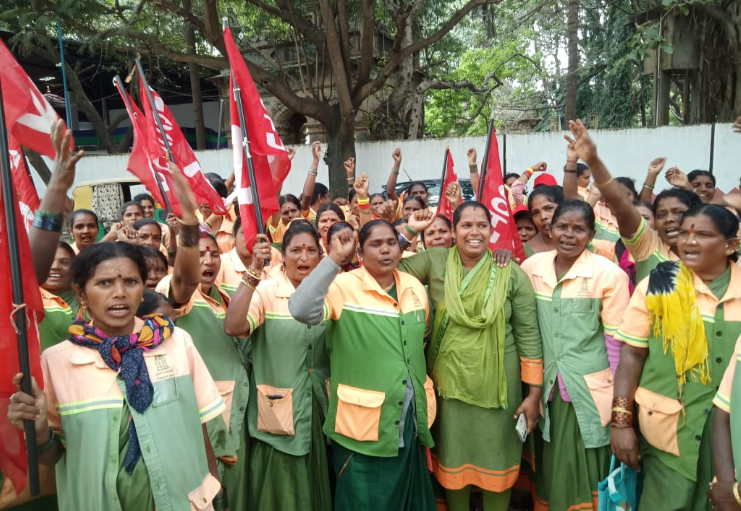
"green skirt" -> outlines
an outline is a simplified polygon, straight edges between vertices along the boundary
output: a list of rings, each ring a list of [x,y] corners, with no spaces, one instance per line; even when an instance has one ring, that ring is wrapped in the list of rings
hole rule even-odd
[[[642,465],[642,470],[645,476],[643,490],[639,503],[640,507],[645,510],[658,509],[665,511],[710,511],[711,508],[706,494],[710,483],[714,477],[711,455],[711,435],[714,412],[710,412],[703,430],[697,469],[697,480],[693,481],[685,477],[671,468],[658,458],[656,449],[649,445],[641,436],[639,443]]]
[[[250,441],[248,433],[247,420],[245,416],[240,437],[240,444],[236,452],[237,456],[236,464],[232,465],[219,461],[218,462],[222,486],[226,490],[229,509],[233,511],[240,510],[246,510],[248,501],[248,488]]]
[[[522,444],[515,430],[514,412],[520,406],[523,396],[519,359],[516,350],[505,354],[505,367],[507,383],[508,409],[486,409],[457,400],[437,397],[438,412],[432,430],[435,446],[433,450],[434,477],[447,489],[456,490],[471,485],[493,492],[504,492],[513,487],[518,478],[522,453]]]
[[[594,448],[585,448],[573,405],[562,400],[558,386],[556,386],[553,399],[549,406],[551,423],[550,442],[543,441],[541,435],[536,435],[536,469],[535,473],[536,495],[535,511],[577,511],[597,510],[597,491],[599,482],[606,478],[609,472],[611,454],[610,445]]]
[[[436,503],[432,485],[432,479],[427,467],[426,453],[415,433],[413,406],[409,406],[403,436],[405,448],[399,449],[398,456],[389,458],[370,456],[349,450],[337,443],[333,443],[333,463],[337,481],[335,500],[335,511],[436,511]]]
[[[264,442],[253,439],[250,461],[249,496],[250,504],[248,508],[236,508],[230,505],[230,510],[245,509],[252,511],[331,511],[332,507],[329,466],[326,447],[326,440],[322,430],[322,415],[317,398],[312,398],[312,419],[310,453],[303,456],[296,456],[285,453]]]

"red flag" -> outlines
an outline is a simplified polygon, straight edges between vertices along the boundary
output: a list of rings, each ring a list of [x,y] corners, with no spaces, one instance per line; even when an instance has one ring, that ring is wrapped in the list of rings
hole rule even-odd
[[[495,127],[491,127],[491,137],[487,142],[488,147],[486,151],[487,158],[482,165],[485,172],[484,181],[482,188],[482,195],[479,199],[489,210],[491,214],[493,230],[489,246],[492,251],[499,249],[511,250],[520,261],[524,261],[526,256],[517,232],[513,214],[510,209],[499,157],[499,151]]]
[[[246,245],[251,250],[258,228],[255,217],[251,186],[257,186],[263,220],[279,210],[276,194],[280,189],[291,168],[291,161],[264,106],[241,53],[234,42],[230,29],[226,28],[224,32],[224,38],[231,69],[230,90],[234,91],[234,79],[238,82],[246,125],[246,130],[249,135],[249,144],[256,182],[250,184],[244,153],[243,139],[237,104],[233,92],[230,96],[230,110],[235,179]]]
[[[228,213],[223,199],[215,190],[206,178],[194,153],[170,111],[158,93],[150,87],[151,93],[171,150],[174,161],[183,171],[199,204],[207,203],[213,212],[220,215],[224,215]],[[140,76],[141,101],[146,118],[148,135],[155,138],[150,138],[150,151],[154,148],[157,152],[157,157],[152,160],[163,163],[166,168],[168,157],[161,133],[157,124],[146,93],[146,86]],[[153,140],[156,144],[152,145]]]
[[[39,208],[40,202],[37,192],[29,174],[20,144],[11,134],[8,138],[9,144],[9,156],[14,190],[18,199],[21,214],[25,223],[26,231],[30,230],[32,224],[35,211]]]
[[[451,204],[445,195],[445,191],[450,184],[458,182],[458,178],[454,166],[452,155],[449,149],[446,149],[446,168],[444,176],[444,181],[441,186],[439,203],[436,214],[446,216],[452,223],[453,217],[453,209]]]
[[[15,428],[7,419],[7,414],[11,395],[16,391],[11,380],[20,370],[16,331],[10,319],[16,306],[13,302],[12,280],[6,277],[0,280],[0,470],[13,482],[17,495],[25,488],[27,477],[27,460],[23,432]],[[31,373],[42,389],[43,385],[40,363],[40,349],[38,324],[43,318],[43,307],[23,218],[19,213],[17,205],[14,205],[16,209],[16,228],[21,262],[23,293],[27,308],[28,323],[27,334],[29,357]],[[3,200],[0,193],[0,267],[10,269],[10,256]]]
[[[134,135],[133,148],[127,164],[127,169],[139,179],[158,203],[165,204],[157,182],[159,178],[174,214],[182,215],[182,208],[175,194],[171,192],[174,188],[172,176],[167,165],[161,170],[155,165],[150,156],[149,144],[146,127],[146,120],[143,114],[134,103],[132,99],[124,89],[120,88],[115,80],[114,84],[122,98],[133,127]]]
[[[22,145],[50,158],[55,158],[55,151],[50,136],[51,123],[60,118],[37,88],[2,41],[0,41],[0,74],[2,78],[2,92],[5,109],[5,119],[8,130]]]

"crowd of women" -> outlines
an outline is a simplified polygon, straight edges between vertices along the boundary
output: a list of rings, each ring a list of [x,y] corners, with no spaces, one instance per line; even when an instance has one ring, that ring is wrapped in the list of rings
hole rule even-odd
[[[312,144],[313,160],[301,195],[281,195],[280,212],[268,219],[264,234],[248,248],[240,218],[216,215],[197,201],[177,167],[171,166],[183,215],[161,224],[153,218],[157,203],[146,194],[122,205],[120,222],[102,235],[95,212],[77,209],[68,217],[73,244],[61,242],[65,197],[81,154],[71,154],[70,135],[60,123],[51,132],[58,154],[55,171],[29,235],[45,308],[41,329],[43,389],[34,382],[32,396],[21,392],[19,373],[7,417],[20,429],[25,419],[35,421],[39,462],[55,471],[56,490],[27,509],[148,511],[152,510],[469,510],[472,493],[481,493],[484,511],[507,511],[514,487],[529,490],[536,511],[598,511],[597,485],[609,475],[612,457],[639,471],[641,510],[741,510],[735,463],[741,463],[741,388],[734,369],[741,360],[741,273],[738,265],[739,213],[735,197],[715,198],[713,174],[669,169],[665,174],[672,187],[653,196],[665,159],[653,160],[639,194],[631,179],[611,176],[582,122],[569,123],[563,182],[559,186],[542,162],[506,179],[509,202],[528,258],[519,261],[510,251],[489,251],[492,227],[489,209],[477,201],[462,201],[459,183],[443,191],[454,207],[453,219],[436,214],[424,183],[414,182],[399,196],[394,190],[403,155],[396,149],[385,195],[369,193],[368,176],[355,174],[355,159],[347,160],[348,196],[331,202],[327,188],[316,181],[321,145]],[[22,502],[5,480],[0,509]],[[467,152],[474,190],[479,180],[475,149]],[[213,187],[225,198],[232,183],[212,176]],[[535,172],[539,174],[529,195],[524,189]]]

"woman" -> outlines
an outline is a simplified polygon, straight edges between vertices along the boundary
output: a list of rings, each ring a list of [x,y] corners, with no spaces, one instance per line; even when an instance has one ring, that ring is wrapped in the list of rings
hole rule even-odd
[[[595,233],[595,217],[593,209],[585,201],[570,200],[562,203],[553,214],[550,231],[557,250],[532,256],[523,263],[522,268],[529,276],[536,294],[538,320],[543,341],[544,375],[543,401],[544,421],[541,428],[544,442],[536,472],[537,510],[563,511],[577,509],[597,509],[597,503],[592,501],[599,482],[607,476],[610,464],[609,426],[613,376],[619,359],[620,343],[613,338],[629,300],[627,275],[616,265],[588,250],[587,245]]]
[[[162,250],[163,236],[162,224],[150,218],[142,218],[133,224],[132,227],[137,231],[137,241],[140,246],[150,247],[156,250]]]
[[[120,239],[119,235],[119,231],[129,226],[133,226],[134,223],[143,218],[143,210],[140,204],[134,201],[130,201],[123,204],[120,209],[119,214],[120,220],[112,225],[110,231],[100,240],[104,242],[111,241],[116,241]]]
[[[319,245],[326,246],[331,251],[332,246],[331,241],[338,233],[343,232],[356,239],[356,232],[352,225],[347,222],[337,222],[332,224],[328,230],[326,240],[321,240]],[[358,253],[352,259],[348,264],[342,268],[345,272],[355,270],[361,266],[361,259]],[[330,255],[328,253],[324,255]]]
[[[738,456],[741,451],[741,446],[739,442],[738,418],[737,411],[740,406],[738,400],[741,393],[738,389],[739,381],[735,376],[741,373],[738,366],[741,361],[741,337],[734,348],[734,354],[724,375],[718,391],[713,401],[714,407],[714,413],[712,435],[712,459],[716,478],[711,484],[708,496],[712,509],[722,511],[736,511],[741,510],[741,498],[735,498],[739,493],[739,485],[736,466],[741,466],[741,461]]]
[[[452,225],[450,221],[447,217],[440,215],[436,215],[431,225],[421,233],[421,240],[425,249],[436,247],[448,249],[456,243],[452,233]]]
[[[286,231],[291,221],[297,218],[301,218],[301,202],[293,195],[287,194],[279,197],[279,205],[280,209],[278,213],[272,215],[268,221],[267,226],[272,243],[275,248],[279,249]]]
[[[534,189],[530,194],[528,198],[528,207],[537,230],[537,235],[523,246],[528,257],[536,253],[547,252],[555,249],[555,245],[550,236],[550,225],[553,214],[564,198],[562,187],[554,186],[545,186],[541,185]]]
[[[333,203],[328,203],[321,206],[316,213],[316,220],[315,222],[316,228],[322,240],[326,239],[327,232],[330,226],[336,222],[342,221],[346,220],[345,216],[340,207]]]
[[[704,170],[695,170],[686,175],[678,167],[673,167],[666,172],[665,176],[668,182],[672,185],[697,194],[701,202],[707,204],[712,202],[714,198],[716,189],[716,181],[715,177],[711,172]]]
[[[71,327],[69,339],[43,352],[41,361],[45,387],[43,393],[33,381],[33,397],[18,390],[12,397],[7,417],[18,428],[23,428],[23,420],[34,420],[40,463],[56,467],[59,508],[86,511],[113,509],[136,511],[214,509],[212,503],[220,488],[216,467],[204,425],[219,417],[224,403],[189,336],[165,317],[156,315],[139,319],[134,314],[143,297],[146,265],[138,247],[125,243],[102,243],[86,249],[77,256],[73,265],[74,283],[80,302],[86,306],[91,321],[78,321]],[[22,375],[18,373],[13,382],[19,390]]]
[[[223,420],[209,423],[208,433],[214,445],[224,486],[231,509],[247,509],[247,489],[248,437],[244,425],[249,394],[247,366],[247,341],[224,334],[224,319],[230,297],[215,283],[220,268],[219,247],[213,235],[201,232],[195,212],[196,201],[186,182],[178,182],[177,192],[184,212],[178,223],[178,250],[172,275],[165,277],[158,285],[156,290],[175,302],[178,326],[190,334],[207,367],[228,407],[223,414]]]
[[[99,233],[99,220],[97,215],[92,211],[85,209],[74,210],[69,219],[71,234],[74,240],[71,247],[77,255],[85,247],[93,245],[96,241]]]
[[[596,184],[602,195],[611,206],[619,227],[619,232],[629,252],[635,261],[637,278],[639,282],[649,275],[650,271],[663,261],[678,261],[678,256],[676,248],[679,227],[683,214],[691,207],[701,202],[696,194],[677,188],[673,188],[659,193],[654,202],[655,230],[649,229],[647,223],[633,204],[634,199],[630,196],[623,185],[613,178],[597,154],[597,149],[588,132],[581,121],[569,122],[573,138],[568,137],[570,154],[586,162],[592,171]],[[565,176],[565,181],[570,176],[568,172]]]
[[[247,248],[242,227],[241,216],[234,223],[234,232],[233,236],[235,243],[234,247],[229,252],[220,255],[220,266],[216,280],[216,285],[225,291],[230,297],[234,294],[240,284],[253,260],[252,254]],[[281,252],[271,246],[270,265],[261,267],[261,275],[263,278],[267,276],[268,272],[282,263],[282,259]]]
[[[513,211],[513,215],[520,240],[524,247],[526,243],[535,237],[538,233],[537,229],[532,219],[531,213],[526,205],[520,205]]]
[[[403,205],[401,211],[401,219],[408,219],[416,211],[422,210],[426,208],[424,200],[420,196],[416,196],[406,195],[403,201]]]
[[[432,431],[437,444],[433,452],[434,475],[445,489],[449,511],[468,510],[471,490],[475,485],[483,490],[485,511],[506,511],[512,487],[517,479],[523,446],[515,430],[515,418],[525,412],[529,433],[536,427],[542,380],[542,352],[540,335],[535,320],[535,296],[525,273],[514,263],[498,268],[487,245],[492,231],[489,211],[480,202],[466,201],[455,210],[453,223],[456,245],[448,250],[434,248],[400,261],[399,269],[412,275],[428,286],[435,312],[434,326],[427,352],[427,368],[439,396],[437,421]],[[409,226],[415,231],[423,229],[426,222],[421,219],[430,213],[425,212],[411,217]],[[529,386],[529,395],[523,400],[523,382]]]
[[[735,264],[739,242],[737,235],[738,223],[735,216],[720,206],[700,204],[686,211],[679,226],[676,249],[681,261],[660,263],[637,287],[626,312],[616,338],[624,342],[615,381],[611,440],[613,453],[622,461],[636,469],[641,461],[645,479],[640,505],[642,509],[683,510],[706,510],[709,504],[705,494],[712,479],[711,450],[712,401],[726,369],[732,361],[735,343],[741,333],[741,319],[737,312],[741,307],[741,272]],[[634,429],[634,401],[641,433],[640,441]]]
[[[48,278],[40,287],[41,295],[44,307],[44,318],[39,325],[40,340],[42,351],[65,340],[68,334],[68,330],[78,313],[80,306],[75,292],[72,286],[72,263],[75,257],[75,253],[69,245],[60,240]]]
[[[321,260],[321,250],[317,233],[307,221],[295,221],[286,230],[282,251],[284,263],[271,280],[260,281],[254,275],[260,275],[265,259],[253,258],[249,275],[244,279],[231,300],[224,326],[227,335],[250,337],[252,362],[248,419],[250,434],[253,440],[250,456],[249,509],[256,511],[294,510],[330,511],[332,506],[326,443],[322,428],[327,411],[326,381],[331,373],[326,349],[324,324],[314,327],[302,324],[290,317],[288,302],[296,288]],[[266,238],[258,237],[255,246],[256,255],[270,248]]]
[[[436,507],[423,446],[433,446],[428,426],[428,404],[425,383],[424,338],[428,323],[429,313],[425,288],[416,279],[395,269],[401,253],[395,231],[387,221],[373,220],[361,229],[359,236],[363,267],[352,272],[340,273],[355,253],[355,239],[349,232],[343,231],[333,237],[330,254],[304,279],[289,300],[289,309],[293,317],[302,323],[318,325],[327,320],[327,349],[332,369],[328,415],[324,424],[324,433],[332,440],[334,469],[337,479],[334,509],[357,511],[383,509],[432,511]]]
[[[171,300],[161,294],[149,289],[145,289],[143,295],[142,301],[137,310],[136,317],[142,317],[153,314],[158,313],[173,319],[177,316]]]
[[[148,272],[145,284],[146,289],[154,291],[161,280],[168,275],[168,270],[169,268],[166,256],[160,251],[150,247],[143,247],[143,253],[146,261]]]

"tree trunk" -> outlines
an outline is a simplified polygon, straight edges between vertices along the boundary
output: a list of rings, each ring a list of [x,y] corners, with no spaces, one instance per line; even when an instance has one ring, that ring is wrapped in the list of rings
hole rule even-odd
[[[578,78],[577,74],[579,61],[578,46],[578,30],[579,0],[568,0],[567,30],[568,62],[567,84],[566,89],[564,114],[565,118],[564,128],[568,121],[577,119],[577,100]]]
[[[335,104],[331,123],[325,126],[327,133],[329,177],[329,183],[330,195],[333,199],[337,197],[347,197],[348,192],[347,177],[343,164],[348,158],[355,157],[355,113],[341,115],[339,106]]]
[[[189,69],[194,115],[194,122],[196,134],[196,148],[204,151],[207,147],[205,125],[201,93],[199,65],[193,61],[188,64]],[[185,37],[188,54],[196,55],[196,39],[195,28],[190,22],[185,21]],[[191,0],[184,0],[183,5],[184,9],[191,12]]]

